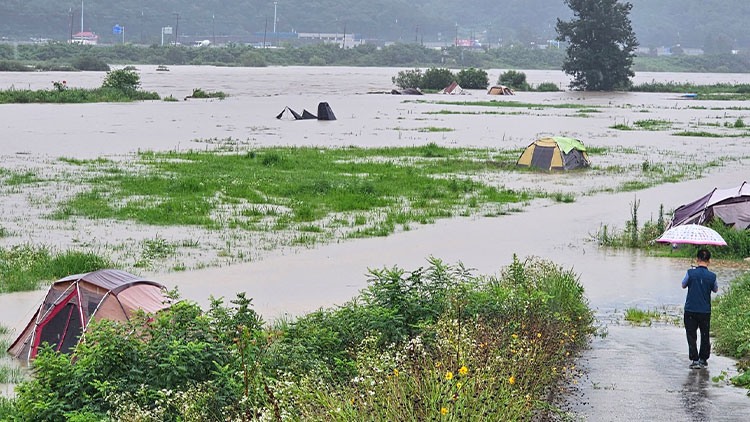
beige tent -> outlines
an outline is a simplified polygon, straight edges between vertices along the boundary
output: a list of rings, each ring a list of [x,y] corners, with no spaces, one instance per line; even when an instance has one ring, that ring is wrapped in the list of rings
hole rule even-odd
[[[459,86],[457,82],[453,81],[451,84],[442,91],[443,94],[456,95],[462,95],[464,94],[464,90]]]
[[[164,286],[120,270],[107,269],[84,274],[73,275],[57,281],[49,289],[43,302],[24,330],[8,349],[8,354],[28,362],[35,358],[40,344],[49,343],[57,352],[70,353],[81,339],[90,322],[105,319],[127,321],[138,308],[148,313],[154,313],[167,307],[166,298],[163,293]]]
[[[511,89],[506,86],[502,85],[498,85],[500,86],[494,86],[489,89],[488,94],[489,95],[515,95],[515,92]]]

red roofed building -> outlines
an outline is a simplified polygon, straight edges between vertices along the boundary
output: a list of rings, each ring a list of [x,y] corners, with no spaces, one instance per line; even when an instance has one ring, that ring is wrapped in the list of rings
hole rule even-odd
[[[71,43],[90,45],[94,45],[98,44],[99,36],[92,32],[80,32],[75,34],[74,34],[72,38]]]

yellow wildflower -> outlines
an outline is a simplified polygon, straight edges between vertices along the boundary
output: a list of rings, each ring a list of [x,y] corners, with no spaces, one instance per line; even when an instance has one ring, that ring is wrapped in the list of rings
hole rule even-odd
[[[518,337],[518,335],[516,334],[512,334],[513,339],[517,339]]]
[[[466,375],[468,371],[468,368],[466,366],[462,366],[459,370],[459,373],[462,375]]]
[[[579,382],[577,380],[573,380],[573,383],[576,384]]]
[[[399,376],[399,372],[398,369],[394,369],[394,376],[398,377]]]
[[[440,411],[441,415],[444,415],[448,413],[448,410],[444,407],[442,407]]]
[[[510,376],[508,380],[508,381],[511,385],[515,383],[515,378],[512,376]]]
[[[453,377],[453,373],[451,371],[447,371],[445,375],[446,380],[451,380]]]
[[[541,333],[537,333],[537,337],[540,338],[542,337],[542,334]]]
[[[461,381],[460,383],[459,381],[456,385],[457,388],[460,389],[462,385]]]
[[[436,368],[439,368],[441,366],[441,362],[436,362],[435,365]]]

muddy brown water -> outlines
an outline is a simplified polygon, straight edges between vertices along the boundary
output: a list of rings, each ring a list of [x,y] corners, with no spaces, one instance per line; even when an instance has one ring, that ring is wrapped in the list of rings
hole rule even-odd
[[[502,116],[425,115],[421,113],[445,109],[464,110],[468,107],[403,103],[406,97],[363,94],[368,91],[390,89],[390,77],[399,69],[347,68],[270,68],[262,69],[175,67],[168,73],[156,73],[152,67],[140,65],[145,89],[182,98],[194,88],[225,91],[233,96],[225,100],[68,105],[0,105],[3,165],[23,157],[94,157],[142,151],[209,147],[192,139],[231,136],[258,145],[414,145],[433,141],[443,145],[510,147],[524,146],[541,134],[565,133],[587,139],[587,144],[718,154],[747,154],[746,139],[709,139],[672,137],[658,132],[618,132],[606,129],[614,122],[651,118],[685,121],[750,116],[748,111],[686,110],[689,105],[726,107],[733,104],[720,102],[687,102],[672,94],[608,93],[521,93],[512,100],[550,104],[571,102],[611,106],[590,118],[570,118],[571,110],[547,109],[532,118],[526,115]],[[690,201],[715,187],[735,186],[750,176],[740,161],[693,181],[662,185],[638,192],[581,196],[572,204],[539,203],[520,213],[494,218],[452,218],[382,238],[343,241],[310,249],[297,248],[269,256],[260,261],[193,271],[149,275],[179,290],[185,298],[207,304],[210,295],[229,299],[242,290],[253,298],[256,309],[268,319],[301,313],[347,301],[366,285],[366,269],[397,265],[409,270],[424,265],[430,254],[451,263],[459,261],[481,273],[491,274],[511,261],[513,254],[550,259],[578,272],[590,303],[600,315],[630,307],[681,306],[685,296],[678,284],[691,261],[648,257],[638,253],[600,248],[588,239],[603,224],[622,226],[634,197],[641,200],[642,220],[664,203],[674,206]],[[617,345],[632,344],[634,354],[648,357],[629,365],[613,360],[616,370],[605,370],[611,364],[590,365],[591,383],[582,392],[592,406],[576,408],[578,413],[593,420],[648,420],[647,412],[602,397],[602,390],[592,386],[618,382],[635,367],[653,377],[672,380],[670,386],[648,389],[654,408],[665,402],[664,410],[679,405],[686,395],[705,402],[701,395],[690,396],[691,386],[678,395],[673,384],[690,375],[678,359],[680,328],[664,327],[667,336],[659,332],[615,330],[609,341]],[[100,85],[103,73],[0,73],[0,87],[47,88],[52,80],[66,80],[69,85],[91,87]],[[18,329],[31,317],[43,291],[0,294],[0,322]],[[334,122],[279,122],[272,117],[287,105],[313,111],[320,100],[329,101],[340,120]],[[747,75],[675,74],[638,74],[636,81],[747,82]],[[724,406],[736,409],[740,402],[734,388],[716,389],[700,380],[695,381]],[[610,344],[595,340],[586,360],[596,363],[618,356]],[[406,124],[410,127],[441,126],[457,128],[455,132],[432,134],[389,130]],[[529,81],[565,83],[567,78],[560,72],[529,71]],[[717,264],[721,284],[744,269]],[[459,99],[472,101],[489,99],[481,91]],[[728,358],[710,369],[715,374],[721,368],[732,369]],[[678,420],[727,420],[705,412],[707,418]],[[630,399],[642,396],[637,386],[631,386]],[[441,96],[426,96],[431,100],[446,100]],[[499,70],[489,74],[496,81]]]

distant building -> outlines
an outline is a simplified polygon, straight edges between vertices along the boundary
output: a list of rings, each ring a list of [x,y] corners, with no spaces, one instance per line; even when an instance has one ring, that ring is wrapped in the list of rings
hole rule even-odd
[[[92,32],[80,32],[73,35],[70,42],[76,44],[90,45],[94,45],[98,44],[99,39],[98,35]]]
[[[359,34],[349,33],[346,34],[342,33],[298,33],[298,40],[302,43],[321,43],[319,42],[337,44],[341,47],[346,48],[352,48],[364,43]]]

